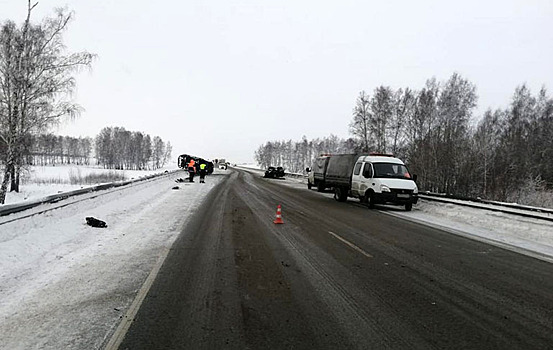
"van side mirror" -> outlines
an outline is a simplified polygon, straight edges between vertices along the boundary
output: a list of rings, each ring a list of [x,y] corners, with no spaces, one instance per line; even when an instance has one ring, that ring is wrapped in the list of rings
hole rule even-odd
[[[412,177],[413,181],[416,182],[418,177],[416,174],[413,174]]]
[[[308,174],[311,170],[308,166],[305,170]]]

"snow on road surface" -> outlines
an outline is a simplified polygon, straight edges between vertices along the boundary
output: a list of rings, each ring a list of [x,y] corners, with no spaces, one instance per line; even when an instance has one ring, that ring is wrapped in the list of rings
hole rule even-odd
[[[170,247],[186,222],[211,189],[221,180],[221,176],[208,176],[206,184],[192,183],[175,183],[175,178],[186,176],[181,172],[149,181],[106,191],[103,195],[89,198],[68,206],[24,219],[1,224],[15,216],[0,217],[0,335],[0,349],[98,349],[126,310],[159,257]],[[91,216],[107,221],[108,229],[94,228],[85,224],[85,216]]]
[[[216,176],[208,176],[206,184],[192,183],[174,183],[175,178],[186,176],[183,172],[167,175],[161,178],[126,187],[108,190],[102,196],[86,195],[76,197],[70,200],[84,199],[74,204],[25,219],[3,224],[7,220],[52,206],[48,205],[0,218],[0,349],[96,349],[102,346],[128,308],[152,269],[181,232],[186,222],[213,187],[220,182],[226,171],[215,169]],[[422,201],[410,213],[393,206],[378,206],[382,212],[444,228],[453,232],[525,252],[538,252],[540,258],[553,257],[553,223],[505,214],[447,204]],[[307,191],[305,178],[288,176],[277,183]],[[108,222],[108,229],[93,228],[85,225],[85,216],[94,216]],[[321,193],[330,199],[332,193]],[[172,190],[172,186],[179,186],[180,190]],[[263,171],[256,171],[260,177]]]

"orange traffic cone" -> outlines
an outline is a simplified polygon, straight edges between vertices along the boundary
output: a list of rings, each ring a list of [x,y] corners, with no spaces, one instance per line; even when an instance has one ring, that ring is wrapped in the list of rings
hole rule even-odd
[[[280,203],[277,207],[276,218],[274,221],[274,224],[282,224],[284,223],[281,216],[281,206]]]

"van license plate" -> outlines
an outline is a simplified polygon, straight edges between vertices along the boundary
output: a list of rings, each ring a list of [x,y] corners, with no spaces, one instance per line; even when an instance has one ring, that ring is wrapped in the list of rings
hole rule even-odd
[[[409,198],[409,194],[397,194],[397,198]]]

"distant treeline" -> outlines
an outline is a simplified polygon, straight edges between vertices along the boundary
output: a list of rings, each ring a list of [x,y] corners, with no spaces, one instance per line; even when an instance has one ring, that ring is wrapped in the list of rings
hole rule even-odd
[[[25,140],[24,165],[46,165],[67,164],[88,165],[95,159],[94,163],[109,169],[157,169],[163,167],[171,157],[172,147],[170,142],[165,142],[158,136],[152,137],[141,132],[134,132],[128,131],[121,127],[105,127],[95,138],[62,136],[51,134],[41,134],[34,136],[30,136]],[[4,149],[0,144],[0,159],[2,159]]]
[[[30,151],[27,157],[27,164],[40,165],[70,164],[89,165],[93,146],[93,139],[89,137],[81,137],[77,138],[68,136],[62,136],[51,134],[41,134],[32,137],[30,144]]]
[[[150,135],[139,132],[134,132],[128,131],[121,127],[106,127],[96,136],[95,143],[96,158],[98,163],[109,169],[157,169],[163,167],[171,157],[172,149],[170,142],[165,143],[160,137],[156,136],[152,139]]]
[[[386,86],[377,87],[371,95],[363,91],[358,95],[353,111],[353,117],[349,126],[353,138],[345,140],[333,136],[310,141],[304,137],[300,142],[286,141],[272,141],[260,146],[255,153],[255,160],[263,166],[273,165],[285,167],[288,171],[301,172],[312,159],[321,153],[340,153],[373,151],[392,153],[406,161],[412,173],[418,174],[420,189],[472,197],[482,197],[499,200],[525,201],[524,197],[553,188],[553,101],[544,87],[534,96],[525,84],[520,86],[514,92],[510,106],[502,109],[488,110],[476,119],[473,114],[477,103],[476,86],[456,73],[443,83],[433,79],[428,80],[422,89],[415,90],[408,88],[395,90]]]
[[[310,167],[314,158],[322,154],[329,154],[350,153],[354,152],[359,148],[356,141],[352,138],[344,140],[334,135],[326,137],[309,140],[304,136],[301,141],[297,142],[291,140],[285,141],[270,141],[259,147],[255,154],[255,159],[261,166],[265,168],[269,166],[281,166],[285,168],[287,172],[298,173],[305,173],[305,168]]]

